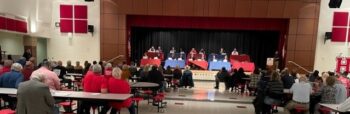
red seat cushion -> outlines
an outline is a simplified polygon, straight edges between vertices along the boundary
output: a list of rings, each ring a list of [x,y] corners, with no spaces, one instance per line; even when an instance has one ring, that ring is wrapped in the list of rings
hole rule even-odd
[[[150,94],[154,93],[150,90],[144,90],[144,92],[142,93],[146,94]]]
[[[157,102],[162,102],[160,101],[164,100],[164,96],[157,95],[154,97],[154,101]]]
[[[331,112],[331,110],[330,109],[325,107],[322,107],[318,110],[321,110],[319,111],[325,114],[327,114]]]
[[[139,102],[143,100],[143,98],[139,97],[135,97],[131,99],[134,100],[132,101]]]
[[[68,101],[64,102],[61,102],[58,104],[65,107],[66,106],[76,105],[75,104],[73,101],[72,104]]]
[[[15,111],[10,109],[2,109],[4,110],[0,110],[0,114],[15,114]]]
[[[295,109],[296,112],[300,113],[306,111],[306,108],[301,106],[296,106]]]

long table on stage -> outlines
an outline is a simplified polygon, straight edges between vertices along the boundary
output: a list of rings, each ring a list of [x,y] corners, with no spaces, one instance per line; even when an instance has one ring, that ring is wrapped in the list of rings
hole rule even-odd
[[[179,66],[179,68],[184,68],[185,66],[185,61],[183,60],[166,60],[165,63],[164,67],[165,69],[168,65],[169,66],[172,68],[176,68],[174,67]]]
[[[141,61],[140,65],[142,65],[143,66],[148,64],[149,65],[155,65],[160,66],[161,62],[161,60],[159,59],[141,59]]]
[[[255,68],[255,64],[251,62],[243,62],[235,61],[231,61],[232,67],[232,69],[237,69],[238,71],[239,68],[243,68],[245,72],[253,72]]]
[[[250,56],[248,55],[231,55],[230,57],[230,61],[237,61],[244,62],[245,61],[250,62]]]
[[[86,92],[68,91],[51,91],[52,96],[55,98],[62,98],[80,100],[98,100],[115,101],[123,101],[133,96],[131,95],[133,94],[121,94],[103,93],[94,93]],[[13,95],[14,97],[17,93],[17,89],[11,88],[0,88],[0,94],[9,95]]]
[[[192,61],[189,61],[190,64],[193,64],[201,68],[202,69],[207,70],[208,68],[208,62],[203,60],[202,61],[196,60]]]
[[[229,62],[217,61],[212,61],[210,62],[209,63],[209,70],[221,70],[224,66],[226,69],[227,70],[231,70],[231,64]]]

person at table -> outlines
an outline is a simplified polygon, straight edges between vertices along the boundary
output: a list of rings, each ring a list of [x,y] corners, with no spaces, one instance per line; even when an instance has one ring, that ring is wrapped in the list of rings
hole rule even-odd
[[[183,54],[180,54],[178,58],[176,59],[180,61],[183,60]]]
[[[162,73],[169,75],[173,75],[173,72],[170,66],[167,66],[165,71]],[[166,83],[167,81],[168,85],[171,85],[172,79],[172,77],[168,78],[166,78]]]
[[[177,64],[173,72],[173,76],[172,83],[173,83],[175,90],[179,85],[180,84],[179,81],[180,80],[182,76],[182,72],[178,65]]]
[[[154,52],[161,53],[162,53],[162,50],[160,46],[158,46],[157,50]]]
[[[257,88],[258,82],[259,81],[261,76],[260,77],[260,72],[258,68],[255,68],[255,69],[251,75],[250,78],[250,80],[248,88],[250,95],[256,95],[257,91],[256,92]],[[253,90],[254,92],[254,93],[252,92]]]
[[[11,71],[4,74],[0,77],[0,87],[5,88],[18,88],[19,82],[20,84],[23,80],[23,74],[21,73],[22,67],[22,65],[18,63],[13,63],[11,67]],[[5,101],[8,102],[11,109],[15,109],[16,99],[15,97],[11,97],[6,95],[1,98]]]
[[[332,104],[336,104],[336,96],[337,90],[335,86],[336,82],[336,78],[333,76],[329,76],[326,80],[326,85],[319,91],[320,92],[315,94],[319,94],[321,95],[321,99],[320,103]],[[318,103],[315,107],[315,114],[319,114],[322,112],[319,112],[320,105]]]
[[[280,78],[279,74],[275,71],[273,71],[269,82],[268,81],[267,85],[265,89],[266,89],[265,91],[267,92],[264,100],[263,112],[270,112],[272,107],[271,106],[272,104],[276,104],[277,105],[281,104],[283,93],[283,85],[280,79]]]
[[[213,62],[217,62],[217,60],[215,54],[211,57],[213,57],[212,60]]]
[[[3,76],[1,75],[7,72],[10,72],[11,70],[11,66],[13,63],[13,61],[11,60],[6,60],[5,59],[4,64],[2,68],[1,70],[0,68],[0,76]]]
[[[192,48],[190,52],[191,55],[197,54],[197,50],[196,52],[195,48]]]
[[[295,82],[295,78],[291,75],[290,74],[288,69],[286,68],[283,70],[282,70],[281,74],[282,78],[281,79],[283,83],[284,88],[286,89],[290,89]]]
[[[112,77],[108,79],[107,84],[107,89],[103,89],[102,93],[108,93],[125,94],[130,94],[131,92],[131,88],[128,82],[122,79],[121,80],[121,75],[122,71],[120,68],[116,67],[112,69]],[[117,110],[115,109],[119,109],[124,107],[129,109],[129,113],[131,114],[135,114],[135,107],[130,97],[122,102],[110,102],[109,104],[112,108],[110,114],[116,114]],[[102,114],[106,114],[110,107],[108,105],[103,112],[100,113]]]
[[[228,60],[226,59],[228,59],[226,54],[224,57],[223,63],[224,62],[228,62]]]
[[[344,88],[350,88],[350,80],[347,78],[348,72],[344,71],[346,72],[340,73],[342,74],[337,74],[337,80],[339,81],[336,81],[343,85],[346,87]]]
[[[67,73],[74,73],[74,67],[71,62],[72,61],[68,60],[67,63],[66,67]]]
[[[320,93],[320,91],[323,87],[324,85],[323,81],[321,77],[317,77],[314,82],[313,84],[312,82],[312,89],[314,93],[314,95],[313,93],[310,97],[310,106],[309,110],[310,114],[314,114],[315,112],[315,106],[319,103],[321,99],[321,95],[316,93]]]
[[[317,77],[319,77],[319,72],[320,71],[316,70],[314,72],[310,74],[309,79],[310,82],[314,82]]]
[[[226,53],[224,49],[222,48],[220,48],[220,52],[218,52],[222,55],[226,55]]]
[[[98,64],[92,66],[92,70],[91,73],[87,73],[87,74],[83,79],[82,83],[84,92],[88,92],[99,93],[103,91],[106,91],[106,85],[107,81],[102,74],[102,69],[100,65]],[[90,108],[93,106],[104,106],[104,107],[101,111],[101,112],[106,111],[106,105],[107,103],[103,101],[93,100],[85,100],[81,102],[81,107],[78,112],[81,113],[86,114],[90,114]]]
[[[155,48],[154,47],[153,45],[148,51],[149,52],[156,52]]]
[[[215,78],[215,87],[213,88],[218,89],[219,89],[219,84],[220,82],[224,82],[225,84],[225,90],[229,90],[230,85],[229,82],[228,78],[229,79],[230,77],[230,75],[224,66],[216,75]]]
[[[24,77],[23,81],[24,80],[25,81],[29,80],[31,75],[34,70],[34,64],[32,62],[28,61],[27,61],[23,69],[22,68],[22,73]]]
[[[49,87],[45,84],[44,85],[45,79],[45,74],[37,73],[33,73],[29,81],[26,81],[19,84],[17,91],[17,99],[16,114],[53,114],[55,113],[54,108],[55,101],[50,92],[50,91]]]
[[[285,106],[286,110],[286,114],[289,114],[291,110],[293,110],[297,107],[302,107],[306,109],[309,109],[310,96],[312,92],[312,88],[310,84],[308,81],[307,77],[303,76],[302,75],[299,79],[299,83],[294,83],[291,88],[290,91],[293,95],[292,100]],[[309,114],[309,110],[306,110],[305,114]]]
[[[164,86],[163,84],[164,78],[162,74],[163,73],[159,71],[157,66],[152,66],[152,68],[150,72],[149,70],[148,77],[148,82],[156,83],[159,84],[159,87],[153,90],[154,92],[158,90],[163,91]]]
[[[247,83],[249,81],[245,79],[250,78],[244,73],[244,69],[243,68],[239,68],[237,72],[237,76],[236,74],[238,82],[238,83],[241,89],[241,92],[239,93],[243,94],[245,90],[245,86]]]
[[[192,72],[190,70],[190,66],[186,66],[182,76],[181,79],[180,83],[181,87],[187,88],[187,87],[191,88],[194,87],[193,76]]]
[[[85,67],[84,65],[83,76],[85,76],[87,72],[88,72],[91,67],[91,63],[87,63]]]
[[[179,49],[180,55],[185,54],[185,53],[182,48]],[[194,48],[193,47],[193,49],[194,49]]]
[[[199,54],[204,55],[205,55],[205,51],[202,47],[201,50],[200,49]]]
[[[138,81],[143,82],[147,82],[148,80],[149,67],[151,66],[147,65],[144,65],[146,66],[141,66],[140,71],[140,80]]]
[[[148,59],[148,57],[147,53],[144,53],[143,57],[141,58],[144,59]]]
[[[236,48],[234,48],[234,49],[231,53],[231,55],[239,55],[239,54]]]
[[[79,61],[76,61],[76,66],[75,64],[74,69],[75,73],[82,74],[83,72],[83,67],[81,66]]]
[[[41,67],[33,72],[32,75],[35,74],[44,74],[45,76],[45,81],[44,79],[45,84],[49,86],[50,89],[56,90],[60,90],[61,88],[60,81],[57,74],[50,70],[51,68],[51,63],[48,61],[44,61],[43,63],[42,61]]]
[[[338,111],[340,111],[340,113],[338,114],[350,114],[350,112],[348,112],[350,109],[350,97],[348,98],[343,102],[337,106]]]
[[[107,63],[104,69],[104,76],[107,80],[112,77],[112,72],[113,68],[111,63]]]
[[[176,51],[174,47],[173,46],[169,52],[171,54],[177,53],[176,52]]]

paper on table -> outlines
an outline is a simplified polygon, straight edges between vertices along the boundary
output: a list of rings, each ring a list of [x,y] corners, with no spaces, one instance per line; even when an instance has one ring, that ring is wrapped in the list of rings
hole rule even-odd
[[[71,94],[72,93],[66,92],[59,92],[57,91],[52,94],[55,96],[67,96]]]
[[[102,93],[91,93],[91,95],[100,95]]]

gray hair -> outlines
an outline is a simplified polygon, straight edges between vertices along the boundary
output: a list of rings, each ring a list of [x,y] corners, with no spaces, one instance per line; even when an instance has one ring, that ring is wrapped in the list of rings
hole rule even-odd
[[[31,77],[30,75],[30,80],[37,80],[41,82],[44,82],[45,78],[45,75],[42,73],[32,73]]]
[[[105,68],[111,68],[112,66],[112,64],[111,63],[107,63],[105,66]]]
[[[23,69],[22,65],[18,63],[14,63],[13,65],[12,63],[11,70],[17,71],[21,71]]]
[[[92,71],[95,73],[101,73],[102,71],[102,69],[100,65],[98,64],[92,66]]]
[[[112,76],[117,79],[121,79],[121,74],[122,72],[120,68],[118,67],[114,67],[116,68],[113,68],[112,72]]]

